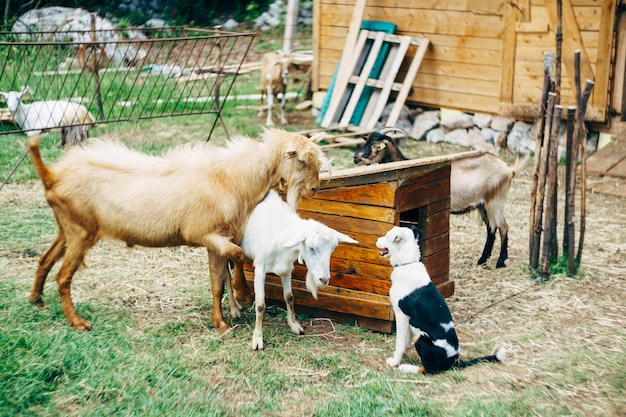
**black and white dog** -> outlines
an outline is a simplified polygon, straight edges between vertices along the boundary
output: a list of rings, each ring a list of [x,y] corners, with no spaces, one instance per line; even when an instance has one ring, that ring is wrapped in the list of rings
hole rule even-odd
[[[432,282],[424,264],[420,261],[421,255],[418,242],[422,235],[421,230],[413,226],[401,227],[395,226],[386,235],[377,239],[376,244],[382,257],[389,257],[393,270],[391,276],[392,285],[389,294],[395,315],[396,327],[396,339],[394,355],[386,360],[388,366],[397,367],[403,372],[435,374],[453,368],[463,368],[483,361],[496,362],[504,360],[505,351],[501,349],[494,355],[474,359],[470,361],[459,360],[459,343],[450,311],[444,299]],[[401,364],[402,356],[413,343],[422,362],[422,367],[407,364]]]

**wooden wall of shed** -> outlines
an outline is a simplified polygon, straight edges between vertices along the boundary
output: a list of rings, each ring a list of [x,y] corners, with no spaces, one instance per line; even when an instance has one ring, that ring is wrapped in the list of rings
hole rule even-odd
[[[543,73],[543,53],[547,51],[555,52],[556,0],[452,0],[443,2],[432,0],[368,0],[363,19],[392,22],[398,26],[397,34],[428,38],[431,44],[414,82],[408,102],[436,108],[447,107],[470,112],[482,112],[532,120],[536,115],[541,92]],[[563,55],[561,105],[574,105],[573,50],[582,49],[583,84],[588,76],[596,81],[587,112],[587,121],[605,122],[608,118],[615,56],[615,23],[617,4],[624,0],[563,0]],[[314,0],[314,45],[313,90],[327,90],[341,56],[356,0]]]

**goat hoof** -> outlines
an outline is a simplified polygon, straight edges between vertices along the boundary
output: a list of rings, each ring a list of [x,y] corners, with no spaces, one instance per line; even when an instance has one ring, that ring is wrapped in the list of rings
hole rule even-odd
[[[83,321],[76,323],[72,323],[73,328],[77,330],[89,331],[92,330],[92,326],[88,323],[84,321]]]
[[[219,335],[226,333],[230,328],[230,326],[225,322],[223,321],[214,326],[217,328],[218,332]]]
[[[29,298],[29,302],[30,302],[36,306],[39,307],[45,307],[45,304],[41,296],[39,296],[32,298],[34,297]]]
[[[506,266],[503,260],[501,263],[499,260],[496,265],[497,270],[499,268],[504,268]]]
[[[261,340],[253,340],[251,344],[251,349],[255,351],[259,351],[264,349],[263,341]]]
[[[251,308],[254,302],[254,298],[252,294],[248,289],[247,291],[243,290],[239,291],[235,290],[235,298],[236,300],[242,308]]]

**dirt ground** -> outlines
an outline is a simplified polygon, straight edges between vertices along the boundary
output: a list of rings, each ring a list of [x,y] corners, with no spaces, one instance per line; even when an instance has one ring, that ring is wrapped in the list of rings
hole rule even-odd
[[[603,382],[602,375],[613,371],[606,361],[597,363],[595,358],[623,354],[626,348],[624,335],[626,287],[626,202],[619,198],[592,193],[588,194],[585,243],[580,277],[571,278],[557,274],[544,284],[535,284],[528,271],[529,200],[531,181],[531,164],[512,182],[506,214],[509,225],[509,259],[505,269],[496,269],[493,257],[484,268],[475,265],[484,244],[485,232],[477,213],[451,217],[451,242],[450,275],[456,284],[455,293],[448,301],[457,325],[462,347],[468,356],[484,354],[473,349],[474,344],[492,343],[506,347],[509,355],[503,371],[511,383],[506,388],[492,382],[487,370],[475,372],[465,384],[486,393],[500,390],[531,389],[534,384],[546,384],[553,380],[551,401],[562,402],[586,415],[626,415],[626,403],[623,396],[615,399]],[[86,301],[92,298],[131,308],[133,319],[139,323],[166,320],[190,312],[185,307],[195,302],[187,293],[201,286],[209,290],[206,254],[203,250],[186,248],[151,249],[133,248],[131,256],[122,244],[105,241],[98,244],[87,256],[88,269],[82,270],[74,288],[74,299]],[[0,193],[0,207],[18,210],[35,205],[47,208],[40,185],[35,181],[22,185],[9,184]],[[0,269],[30,283],[37,259],[16,253],[0,254]],[[598,376],[575,386],[559,383],[559,369],[570,366],[573,360],[582,374]],[[333,325],[323,320],[307,328],[307,332],[325,333],[324,327]],[[35,248],[40,254],[52,240],[54,236],[42,236],[40,246]],[[99,279],[99,272],[107,270],[108,282]],[[333,343],[353,343],[348,339],[338,339]],[[499,251],[499,238],[493,252]],[[176,272],[186,270],[185,278]],[[133,276],[132,282],[123,278]],[[51,281],[47,291],[55,285]]]

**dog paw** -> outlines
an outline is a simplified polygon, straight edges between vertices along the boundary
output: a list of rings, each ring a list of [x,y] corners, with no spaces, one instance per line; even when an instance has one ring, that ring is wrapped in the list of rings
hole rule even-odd
[[[398,368],[401,372],[408,373],[420,373],[421,369],[421,368],[415,365],[407,364],[402,364],[398,366]]]
[[[391,358],[387,358],[386,362],[388,366],[392,367],[396,367],[399,365],[400,361],[397,360],[393,357],[389,357]]]

